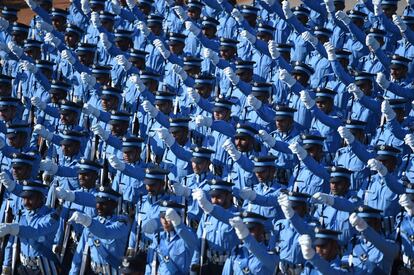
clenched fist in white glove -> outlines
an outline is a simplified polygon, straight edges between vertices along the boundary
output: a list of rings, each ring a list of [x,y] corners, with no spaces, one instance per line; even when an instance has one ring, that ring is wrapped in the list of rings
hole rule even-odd
[[[369,159],[367,164],[370,169],[374,171],[378,172],[378,173],[381,177],[385,177],[387,175],[388,171],[387,169],[379,160],[375,159]]]
[[[181,218],[175,210],[171,208],[169,208],[166,210],[165,217],[166,219],[171,222],[174,227],[175,227],[181,224]]]
[[[399,199],[399,203],[406,211],[410,216],[414,216],[414,204],[413,200],[412,200],[410,195],[406,194],[402,194]]]
[[[314,47],[316,47],[316,46],[318,42],[318,41],[317,37],[316,37],[308,31],[306,31],[302,33],[301,36],[303,40],[309,43]]]
[[[333,43],[327,42],[323,44],[325,45],[324,46],[328,56],[328,60],[331,61],[337,60],[336,59],[335,47],[331,44]]]
[[[92,12],[91,15],[91,21],[92,25],[96,28],[99,28],[102,24],[101,25],[101,20],[98,12]]]
[[[334,197],[330,195],[325,193],[317,192],[311,197],[315,200],[321,203],[331,206],[334,204]]]
[[[217,53],[214,51],[208,48],[203,48],[202,50],[202,54],[203,58],[208,59],[214,64],[212,65],[217,65],[219,61],[219,57]]]
[[[128,80],[135,85],[138,89],[138,91],[143,92],[146,88],[146,87],[143,82],[137,74],[132,74],[129,78]]]
[[[100,41],[105,49],[107,49],[107,50],[111,48],[112,47],[112,43],[109,41],[108,36],[104,33],[100,33],[99,35]]]
[[[72,65],[76,62],[76,60],[74,56],[73,56],[69,50],[63,50],[61,53],[61,57],[66,60]]]
[[[126,0],[126,3],[129,9],[132,11],[135,7],[137,3],[137,0]]]
[[[387,121],[393,121],[391,120],[395,119],[396,115],[395,111],[392,108],[388,100],[386,98],[381,104],[381,111],[384,115]]]
[[[132,67],[132,63],[123,55],[117,55],[115,59],[118,65],[119,65],[126,71],[127,71]]]
[[[11,192],[15,189],[16,183],[14,180],[12,180],[8,174],[9,173],[3,172],[1,172],[0,175],[0,183],[5,186],[8,191]]]
[[[294,215],[295,213],[292,207],[292,204],[290,200],[289,199],[287,194],[281,194],[278,198],[278,203],[281,208],[284,215],[287,219],[291,219]]]
[[[373,0],[372,3],[374,7],[374,15],[376,16],[380,16],[383,12],[383,10],[381,4],[381,0]]]
[[[33,10],[37,8],[38,7],[38,3],[36,1],[32,0],[25,0],[26,4],[28,5],[31,10]]]
[[[405,144],[406,144],[410,147],[413,152],[414,152],[414,134],[406,134],[404,138],[404,140]]]
[[[15,223],[1,223],[0,226],[0,237],[3,237],[9,234],[14,236],[18,234],[19,232],[19,224]]]
[[[18,46],[15,42],[11,41],[9,41],[7,45],[8,49],[19,58],[23,55],[24,51],[22,47]]]
[[[142,104],[141,104],[145,112],[149,114],[152,118],[154,118],[158,115],[159,111],[158,109],[151,104],[148,100],[144,100]]]
[[[39,97],[32,97],[31,100],[31,104],[36,107],[36,108],[40,110],[44,110],[45,109],[47,105],[46,102],[42,101]]]
[[[53,137],[53,133],[49,132],[43,125],[38,124],[34,126],[33,131],[34,134],[37,134],[48,141],[51,141]]]
[[[66,190],[62,187],[57,187],[55,190],[55,194],[58,199],[66,201],[73,202],[75,199],[75,194],[74,192],[70,190]]]
[[[237,85],[238,84],[240,80],[239,76],[237,76],[231,67],[226,67],[223,71],[224,75],[228,78],[233,85]]]
[[[87,15],[91,12],[89,1],[90,0],[82,0],[80,1],[81,5],[81,9],[84,14]]]
[[[390,85],[390,81],[386,78],[385,74],[380,72],[380,73],[377,74],[376,81],[381,88],[385,90],[388,89],[389,85]]]
[[[367,229],[368,225],[365,220],[357,215],[357,213],[352,213],[349,217],[349,221],[351,225],[357,229],[357,231],[361,232]]]
[[[257,110],[261,108],[262,104],[262,102],[255,97],[256,96],[250,94],[249,96],[248,94],[247,101],[247,105],[252,107],[255,110]]]
[[[100,111],[96,108],[92,106],[92,105],[88,103],[84,103],[82,110],[83,113],[87,115],[91,115],[95,117],[99,117],[100,113]]]
[[[116,0],[111,0],[111,4],[110,2],[112,9],[113,13],[117,15],[120,15],[121,11],[121,7],[119,2]]]
[[[249,237],[250,232],[246,225],[246,223],[245,225],[240,217],[235,217],[230,219],[229,218],[229,223],[235,230],[235,232],[238,238],[241,240],[245,239],[248,235]]]
[[[61,43],[60,39],[56,38],[52,33],[48,32],[48,34],[47,32],[44,38],[44,41],[47,43],[52,44],[56,47],[58,47]]]
[[[364,95],[363,91],[354,83],[352,83],[347,86],[347,90],[348,92],[353,94],[355,98],[355,99],[360,100]]]
[[[199,127],[209,127],[211,126],[213,121],[212,118],[200,115],[199,115],[195,117],[195,122],[198,128]]]
[[[88,227],[90,226],[92,222],[92,218],[89,216],[83,213],[77,211],[73,213],[71,217],[68,221],[69,223],[74,222],[78,224],[80,224],[84,226],[84,227]]]
[[[187,93],[189,97],[194,101],[192,102],[198,103],[200,100],[200,94],[194,89],[190,87],[187,88]]]
[[[180,20],[184,22],[185,21],[188,19],[188,15],[187,14],[181,6],[174,6],[172,9],[175,11],[178,16]]]
[[[303,161],[307,156],[308,154],[306,150],[297,142],[293,142],[293,143],[289,145],[289,149],[291,150],[293,154],[296,154],[299,159]]]
[[[275,145],[276,141],[276,139],[269,134],[264,130],[259,130],[258,133],[261,139],[271,148]]]
[[[251,44],[254,44],[256,41],[256,37],[247,31],[245,30],[243,30],[240,34],[242,38],[244,38],[248,40]]]
[[[326,4],[326,9],[328,12],[329,13],[333,13],[335,10],[335,8],[333,0],[324,0],[325,6]]]
[[[115,154],[108,156],[108,161],[111,166],[115,169],[121,171],[121,172],[125,170],[125,166],[126,166],[124,162],[118,158]]]
[[[241,23],[244,19],[243,15],[241,13],[237,8],[233,8],[233,10],[231,12],[231,16],[239,23]]]
[[[57,173],[58,169],[58,165],[52,162],[52,160],[48,159],[44,159],[46,160],[41,160],[40,164],[39,165],[39,169],[40,171],[44,171],[48,174],[50,175],[54,175]]]
[[[107,132],[98,124],[96,124],[92,126],[91,129],[94,134],[94,135],[98,135],[99,137],[105,141],[109,138],[109,132]]]
[[[308,91],[302,90],[300,93],[300,98],[303,103],[307,109],[312,109],[315,104],[315,100],[311,98]]]
[[[173,64],[172,69],[174,73],[178,75],[178,76],[181,80],[183,82],[188,78],[188,74],[185,71],[181,66],[177,64]]]
[[[161,128],[156,130],[157,136],[169,147],[170,147],[175,143],[175,139],[171,133],[165,128]]]
[[[226,151],[229,155],[234,161],[238,161],[240,159],[241,155],[241,153],[240,153],[232,142],[231,139],[228,139],[223,143],[222,148],[226,150]]]
[[[209,201],[208,200],[205,193],[202,189],[198,188],[194,190],[192,194],[193,199],[197,201],[199,205],[203,210],[205,212],[208,214],[213,210],[213,204]]]
[[[338,132],[342,139],[344,139],[347,144],[349,145],[353,143],[355,139],[354,135],[351,133],[349,129],[343,126],[339,126],[341,127],[338,127]]]
[[[192,190],[189,188],[177,182],[173,184],[172,188],[174,192],[177,196],[182,196],[187,197],[191,196]]]
[[[407,26],[403,21],[400,16],[399,16],[395,14],[392,16],[394,24],[398,27],[401,33],[404,33],[406,31],[407,27]]]
[[[38,70],[38,68],[34,65],[36,64],[33,64],[25,60],[26,61],[23,61],[20,65],[22,66],[20,66],[22,70],[27,71],[33,74],[35,74]]]
[[[280,54],[279,50],[277,48],[277,42],[273,40],[270,40],[268,43],[268,49],[272,59],[276,59],[279,58]]]
[[[201,31],[201,30],[197,25],[190,21],[187,21],[183,24],[185,24],[185,29],[194,34],[194,36],[198,36],[198,35]]]
[[[150,31],[150,30],[144,22],[140,21],[134,26],[138,29],[139,29],[142,34],[146,37],[149,35]]]
[[[289,2],[285,0],[285,1],[282,2],[282,10],[286,18],[287,19],[291,18],[293,15],[292,11],[291,10]]]
[[[366,45],[371,51],[375,51],[379,49],[380,48],[380,44],[379,43],[373,35],[370,34],[366,36]]]
[[[166,48],[164,44],[161,40],[157,39],[155,39],[153,43],[153,44],[160,53],[164,58],[164,59],[168,59],[170,55],[170,53]]]
[[[279,79],[284,82],[291,88],[296,83],[296,79],[291,75],[289,73],[286,69],[281,69],[279,72]]]
[[[305,260],[308,260],[312,259],[315,255],[315,251],[312,246],[312,241],[310,236],[308,235],[300,235],[298,239],[298,241],[300,245],[302,253],[303,256]]]
[[[257,195],[255,191],[249,188],[245,188],[241,190],[240,189],[239,195],[243,200],[252,201],[254,201]]]
[[[336,19],[342,22],[346,25],[349,25],[351,21],[347,14],[343,11],[337,11],[335,15]]]

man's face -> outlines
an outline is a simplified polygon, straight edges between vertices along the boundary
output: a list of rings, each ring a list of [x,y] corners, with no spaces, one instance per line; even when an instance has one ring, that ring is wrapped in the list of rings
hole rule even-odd
[[[116,207],[116,202],[114,202],[110,200],[102,202],[97,202],[96,205],[96,209],[99,216],[103,217],[112,215],[114,210]]]
[[[208,99],[210,96],[212,91],[212,87],[209,85],[205,85],[207,86],[202,86],[196,89],[196,90],[200,95],[202,97],[206,99]]]
[[[78,119],[78,114],[76,112],[70,111],[60,112],[60,119],[63,125],[73,125],[77,123]]]
[[[333,100],[331,99],[323,98],[319,98],[316,100],[316,104],[319,109],[326,114],[328,114],[332,111],[333,105]]]
[[[196,162],[192,162],[192,168],[194,173],[197,174],[201,174],[208,171],[210,163],[210,161],[208,160],[200,160]]]
[[[156,104],[156,108],[160,111],[165,114],[169,114],[172,110],[172,102],[170,101],[164,101],[160,102],[157,102]]]
[[[249,228],[249,231],[252,236],[256,239],[256,241],[260,242],[264,241],[265,235],[264,225],[258,224],[256,226]]]
[[[111,111],[112,110],[117,110],[118,106],[119,100],[118,98],[114,96],[109,96],[111,97],[106,97],[101,99],[101,104],[103,109],[107,112]]]
[[[293,118],[291,117],[280,117],[276,118],[276,127],[278,131],[282,133],[286,133],[290,130],[293,123]]]
[[[131,48],[132,42],[131,40],[127,39],[122,39],[120,40],[116,40],[115,44],[116,44],[117,47],[121,49],[121,50],[125,52],[129,50]]]
[[[144,70],[146,66],[145,65],[145,59],[132,59],[134,60],[130,60],[134,67],[139,69],[140,70]]]
[[[34,47],[28,47],[30,48],[25,48],[24,51],[26,54],[27,55],[33,59],[34,60],[41,59],[41,52],[40,48]]]
[[[392,15],[395,14],[396,14],[397,8],[397,6],[395,5],[381,5],[383,10],[383,12],[386,16],[387,18],[392,19]]]
[[[43,204],[43,196],[37,192],[32,192],[32,194],[28,196],[23,198],[23,203],[25,208],[30,211],[30,210],[34,210],[40,208]]]
[[[187,12],[187,15],[193,20],[198,20],[200,18],[201,10],[197,8],[189,8]]]
[[[175,130],[172,132],[171,133],[175,139],[178,144],[184,146],[188,139],[188,128],[182,128],[179,130]]]
[[[59,16],[57,17],[53,17],[52,20],[52,24],[59,32],[63,32],[65,30],[66,24],[66,18],[62,17],[63,16]]]
[[[257,38],[267,43],[268,42],[273,39],[272,35],[271,35],[267,33],[259,33],[257,36]]]
[[[228,60],[232,59],[235,55],[236,53],[236,49],[232,48],[220,48],[220,55],[223,59]]]
[[[216,194],[213,196],[211,196],[211,200],[212,204],[218,205],[226,209],[230,207],[231,205],[232,200],[232,196],[231,193],[227,192],[221,192],[217,194]]]
[[[78,53],[78,57],[81,64],[87,66],[91,66],[93,63],[94,57],[94,53],[90,52],[86,52],[88,53]]]
[[[66,92],[64,92],[60,90],[57,90],[60,92],[55,92],[50,94],[51,99],[52,103],[57,103],[62,100],[66,98]]]
[[[17,166],[13,165],[12,168],[12,174],[14,179],[17,180],[24,180],[30,178],[31,173],[32,171],[32,167],[29,165],[19,165]]]
[[[365,81],[361,83],[357,83],[359,84],[357,85],[364,93],[364,95],[370,96],[372,93],[372,87],[373,89],[372,82],[370,81]]]
[[[335,195],[339,196],[343,196],[348,192],[349,186],[349,180],[344,179],[342,180],[338,180],[338,179],[334,181],[336,182],[330,182],[330,189],[332,194]]]
[[[12,136],[8,137],[8,142],[10,145],[11,146],[15,148],[22,148],[26,144],[27,138],[27,133],[23,132],[18,132]]]
[[[219,120],[228,121],[230,117],[230,110],[217,110],[213,112],[214,120],[218,120],[219,122]]]
[[[251,137],[244,136],[240,136],[235,138],[235,145],[238,151],[242,152],[246,152],[250,151],[251,148],[253,144],[252,145],[252,141]]]
[[[316,144],[311,146],[307,149],[306,150],[310,156],[314,158],[318,162],[322,160],[323,154],[323,149],[321,145],[316,145]]]
[[[254,173],[259,181],[260,182],[266,182],[270,181],[274,178],[275,172],[275,168],[273,167],[266,167],[266,169],[262,171],[258,171]]]
[[[107,85],[111,79],[110,75],[105,73],[101,74],[93,74],[93,75],[96,79],[97,83],[101,84],[102,85]]]
[[[349,60],[346,58],[338,58],[339,63],[340,63],[343,68],[347,68],[349,64]]]
[[[166,219],[165,216],[161,216],[160,218],[161,224],[162,225],[165,232],[170,232],[174,230],[174,228],[171,222]]]
[[[71,48],[75,48],[78,43],[79,43],[79,39],[80,39],[78,35],[72,32],[66,32],[64,38],[67,45]]]
[[[17,110],[15,106],[4,106],[0,108],[0,119],[3,121],[8,122],[12,120],[16,115],[16,112]]]
[[[388,157],[385,159],[381,159],[380,162],[387,168],[389,172],[393,172],[395,170],[397,162],[397,159],[394,157]]]
[[[23,46],[24,42],[25,38],[26,40],[27,38],[28,33],[22,32],[14,32],[12,35],[12,39],[17,45],[22,46]]]
[[[309,78],[308,75],[307,75],[303,73],[294,73],[293,76],[301,85],[305,87],[308,86],[308,82]]]
[[[94,187],[98,178],[98,174],[96,172],[92,171],[82,171],[82,172],[78,174],[78,176],[79,184],[83,187],[87,189]]]
[[[183,51],[185,44],[183,43],[172,43],[174,44],[169,44],[169,48],[172,53],[177,55],[181,55],[183,52]]]
[[[81,143],[73,141],[75,142],[70,142],[66,144],[63,144],[61,145],[62,151],[65,157],[66,156],[70,157],[74,156],[79,153],[80,148],[80,144]]]
[[[163,192],[164,188],[164,183],[162,182],[156,182],[158,183],[149,184],[151,185],[146,184],[145,187],[147,191],[151,196],[155,196],[161,194]]]
[[[128,148],[128,149],[123,151],[123,158],[125,162],[129,163],[133,163],[139,160],[140,159],[141,149],[139,148]]]
[[[300,204],[299,204],[292,207],[296,214],[297,214],[301,217],[304,217],[307,213],[308,209],[306,204],[304,203]]]
[[[116,123],[111,125],[111,134],[117,137],[121,137],[127,132],[128,126],[128,122],[118,122]]]
[[[6,97],[11,96],[11,85],[7,84],[4,84],[0,85],[0,96],[2,97]]]
[[[153,34],[157,36],[161,34],[162,29],[161,26],[157,25],[150,25],[149,28]]]
[[[101,20],[102,26],[104,28],[109,32],[112,32],[113,31],[114,21],[110,20]]]
[[[186,69],[185,70],[186,73],[190,76],[194,78],[197,77],[195,76],[201,73],[201,67],[193,66],[195,67],[193,67]]]
[[[256,25],[257,15],[253,14],[244,14],[243,16],[244,18],[250,26],[255,27]]]
[[[338,253],[338,247],[337,242],[332,240],[332,241],[327,242],[326,244],[320,245],[316,245],[315,249],[318,254],[324,259],[328,261],[335,259]]]
[[[202,33],[208,38],[210,39],[215,37],[217,29],[213,27],[203,27],[202,29]]]
[[[397,67],[392,67],[391,70],[391,77],[396,80],[401,80],[405,78],[406,78],[407,74],[407,68],[404,66],[399,66]]]
[[[253,77],[253,70],[244,70],[242,71],[238,71],[237,70],[236,75],[239,76],[240,80],[241,80],[247,83],[251,82]]]

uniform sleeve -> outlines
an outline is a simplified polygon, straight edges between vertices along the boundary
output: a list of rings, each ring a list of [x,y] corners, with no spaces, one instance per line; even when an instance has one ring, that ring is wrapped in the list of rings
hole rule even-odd
[[[101,223],[97,220],[92,218],[92,222],[90,226],[88,227],[89,231],[99,238],[106,239],[116,239],[123,238],[128,235],[128,226],[126,221],[118,221],[113,223],[109,225],[106,225]]]
[[[384,254],[384,257],[391,259],[394,259],[398,253],[399,249],[398,245],[394,242],[390,240],[387,240],[369,226],[367,226],[369,227],[362,232],[362,233],[367,240],[371,242],[374,246]]]
[[[254,239],[252,235],[249,234],[243,241],[244,246],[257,258],[258,258],[261,263],[268,269],[271,270],[275,270],[275,268],[279,263],[279,256],[275,254],[270,254],[266,251],[265,246],[260,246],[258,242]]]
[[[42,236],[46,235],[55,234],[58,228],[58,223],[57,218],[53,218],[55,217],[51,216],[56,214],[51,214],[45,217],[34,226],[30,226],[22,225],[19,226],[19,231],[18,236],[24,238],[33,238],[33,236]]]
[[[315,161],[315,159],[308,154],[304,160],[303,161],[303,162],[309,170],[317,176],[328,182],[329,182],[330,176],[330,175],[325,168],[324,166],[319,163]]]
[[[179,225],[175,227],[176,232],[184,241],[187,247],[189,247],[192,249],[196,250],[200,250],[200,243],[198,238],[194,231],[193,231],[187,226],[183,223],[180,223]]]
[[[229,224],[229,219],[234,218],[235,216],[233,213],[226,209],[218,205],[213,205],[213,210],[209,214],[218,220],[226,224]]]

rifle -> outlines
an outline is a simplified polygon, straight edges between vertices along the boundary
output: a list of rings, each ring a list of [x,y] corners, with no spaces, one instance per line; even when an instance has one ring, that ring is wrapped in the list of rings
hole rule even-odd
[[[78,273],[82,275],[86,273],[85,272],[87,268],[89,257],[89,252],[90,248],[87,242],[86,245],[86,246],[82,254],[82,260],[81,264],[80,273]]]
[[[146,146],[146,154],[145,161],[146,163],[150,163],[151,161],[151,150],[150,141],[150,137],[149,134],[147,139]]]
[[[139,245],[141,241],[142,237],[141,235],[142,233],[142,221],[141,216],[142,198],[142,193],[140,193],[139,197],[139,201],[138,205],[137,214],[138,223],[137,230],[136,234],[137,238],[134,249],[135,256],[139,251]]]
[[[33,129],[35,125],[35,106],[33,105],[31,105],[29,115],[30,127],[33,132]]]
[[[7,199],[6,203],[5,214],[5,218],[4,222],[7,223],[12,223],[13,221],[13,217],[12,208],[10,207],[10,203],[11,199]],[[0,239],[1,244],[0,247],[1,250],[0,253],[0,260],[4,261],[4,249],[6,248],[8,240],[8,237],[5,236]]]
[[[140,126],[139,121],[137,115],[137,113],[135,113],[133,118],[132,129],[132,135],[137,136],[139,136],[139,128]]]
[[[64,236],[62,244],[62,248],[60,252],[60,260],[62,264],[63,262],[66,251],[69,240],[71,229],[71,224],[66,221],[65,223],[65,227]]]
[[[14,241],[12,247],[12,256],[11,273],[12,275],[17,274],[16,269],[17,262],[19,253],[19,240],[18,236],[14,236]],[[22,212],[20,209],[18,212],[17,219],[17,223],[19,223]]]
[[[152,259],[151,268],[151,273],[152,275],[156,275],[157,274],[158,264],[159,266],[158,259],[158,254],[156,250],[156,248],[154,248],[153,261]],[[159,246],[160,238],[160,234],[161,233],[157,232],[157,243]]]
[[[98,158],[98,153],[99,141],[99,137],[98,135],[94,135],[93,142],[93,146],[91,148],[90,158],[92,161],[96,161]]]
[[[39,145],[39,150],[38,150],[40,155],[42,159],[44,158],[46,153],[48,149],[47,143],[45,139],[41,137],[40,136]]]
[[[207,242],[206,237],[207,231],[203,229],[203,231],[201,241],[200,261],[200,268],[198,273],[200,274],[198,275],[202,275],[203,266],[205,263],[205,255],[207,248]],[[206,222],[208,216],[206,214],[205,219]]]
[[[105,157],[103,163],[103,168],[101,170],[100,181],[100,185],[102,186],[106,186],[110,184],[108,175],[109,167],[109,163],[105,154]]]

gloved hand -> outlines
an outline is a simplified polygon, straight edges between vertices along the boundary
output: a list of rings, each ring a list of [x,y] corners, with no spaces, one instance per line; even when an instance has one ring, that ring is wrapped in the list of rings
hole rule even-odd
[[[352,83],[347,86],[347,90],[348,92],[353,94],[355,99],[360,100],[364,95],[363,91],[354,83]]]
[[[108,157],[108,161],[109,163],[113,168],[122,172],[125,170],[125,166],[126,166],[124,162],[117,157],[117,156],[113,154]]]
[[[140,78],[139,75],[135,74],[132,74],[129,78],[128,80],[135,85],[138,89],[138,91],[143,92],[146,88],[146,87]]]
[[[177,212],[173,209],[172,208],[168,208],[166,211],[165,218],[172,223],[173,226],[175,227],[181,224],[181,218]]]
[[[200,94],[194,89],[190,87],[187,88],[187,93],[190,98],[191,98],[193,102],[198,103],[200,100]]]
[[[181,66],[177,64],[173,64],[172,69],[174,73],[178,75],[182,82],[184,82],[188,77],[188,75],[185,71]]]
[[[52,160],[48,159],[44,159],[46,160],[41,160],[39,166],[39,170],[41,171],[45,171],[46,173],[50,175],[54,175],[57,173],[58,169],[58,165],[52,162]]]
[[[399,16],[395,14],[392,16],[394,24],[398,27],[401,33],[404,33],[406,31],[407,27],[407,26],[403,21],[400,16]]]
[[[202,51],[202,55],[204,59],[208,59],[215,65],[217,65],[219,61],[219,57],[217,53],[212,50],[208,48],[203,48]]]
[[[213,120],[212,122],[212,118],[203,116],[201,115],[197,115],[195,119],[195,124],[196,122],[197,127],[211,127]]]
[[[45,109],[47,105],[46,102],[42,101],[39,97],[32,97],[31,100],[31,104],[36,107],[36,108],[40,110],[44,110]]]
[[[170,52],[165,48],[164,44],[161,40],[157,39],[155,39],[153,43],[153,44],[160,53],[164,58],[164,59],[168,59],[170,55]]]
[[[275,2],[277,0],[263,0],[263,2],[270,6],[272,6]]]
[[[378,173],[381,177],[385,177],[387,175],[388,171],[387,169],[379,160],[375,159],[369,159],[367,164],[370,169],[374,171],[378,172]]]
[[[88,103],[84,103],[82,111],[85,115],[91,115],[95,117],[99,117],[100,113],[100,111],[96,108],[92,106],[92,105]]]
[[[374,15],[376,16],[380,16],[383,12],[383,10],[381,4],[381,0],[373,0],[372,3],[374,7]]]
[[[37,134],[48,141],[51,141],[53,137],[53,133],[49,132],[43,125],[38,124],[34,126],[33,130],[33,134]]]
[[[170,147],[175,143],[175,139],[172,134],[170,134],[168,130],[165,128],[161,128],[156,130],[158,137],[169,147]]]
[[[0,175],[0,180],[1,184],[5,186],[8,191],[11,192],[15,189],[16,183],[15,181],[11,179],[9,175],[5,172],[1,172]]]
[[[343,22],[344,25],[349,25],[351,21],[347,14],[343,11],[342,12],[341,10],[336,12],[335,16],[339,21]]]
[[[268,43],[268,49],[272,59],[276,59],[279,58],[280,54],[279,50],[277,48],[277,42],[273,40],[270,40]]]
[[[312,241],[310,236],[308,235],[300,235],[298,239],[298,241],[300,245],[302,253],[303,256],[305,260],[308,260],[312,259],[315,255],[315,251],[312,246]]]
[[[3,237],[9,234],[14,236],[18,234],[19,232],[19,224],[15,223],[1,223],[0,226],[0,237]]]
[[[243,200],[254,201],[256,199],[256,195],[257,195],[255,191],[249,188],[245,188],[241,190],[240,189],[239,195]]]
[[[384,115],[387,121],[393,121],[391,120],[395,119],[396,115],[395,111],[392,108],[388,100],[386,98],[381,104],[381,111]]]
[[[98,12],[94,12],[94,10],[91,14],[91,22],[94,28],[95,26],[96,30],[98,28],[102,25],[100,17]]]
[[[175,182],[172,187],[173,190],[175,195],[179,196],[190,197],[191,195],[192,190],[189,188],[177,182]]]
[[[182,22],[186,21],[188,19],[188,15],[187,14],[181,6],[174,6],[172,9],[175,11],[179,18]]]
[[[312,197],[312,198],[321,203],[324,204],[331,206],[334,204],[334,197],[330,195],[325,193],[317,192]]]
[[[366,45],[371,51],[375,51],[379,49],[380,48],[380,44],[379,43],[373,35],[367,35],[366,38]]]
[[[324,42],[324,46],[328,56],[328,60],[330,61],[334,61],[338,58],[336,58],[335,48],[329,41],[325,43]]]
[[[36,1],[32,0],[25,0],[26,3],[31,10],[33,10],[37,8],[38,7],[38,3]]]
[[[264,130],[259,130],[258,135],[259,133],[260,138],[270,147],[272,148],[275,144],[276,142],[275,138],[274,138]]]
[[[105,49],[107,50],[111,48],[112,47],[112,43],[108,40],[108,35],[107,37],[106,33],[100,33],[99,35],[100,41]]]
[[[335,11],[335,7],[333,1],[331,0],[324,0],[325,6],[326,4],[326,9],[328,12],[329,13],[333,13]]]
[[[22,47],[18,46],[15,42],[11,41],[10,40],[7,44],[7,47],[9,51],[10,51],[19,58],[23,55],[24,51]],[[25,62],[29,62],[27,61],[22,61]]]
[[[81,80],[84,85],[88,88],[93,88],[95,86],[96,82],[96,78],[94,76],[87,74],[89,73],[83,72],[81,74]]]
[[[71,52],[67,50],[63,50],[61,53],[61,57],[66,60],[72,65],[76,62],[76,61],[75,57],[71,54]]]
[[[58,186],[60,187],[56,187],[55,192],[56,197],[61,200],[72,202],[75,200],[75,194],[74,192],[70,190],[66,190],[62,187]]]
[[[48,32],[52,32],[54,30],[53,26],[48,23],[47,23],[43,21],[40,21],[36,22],[36,26],[35,24],[36,29],[38,29],[42,31]]]
[[[132,63],[123,55],[119,55],[115,57],[117,64],[121,66],[125,71],[127,71],[132,67]]]
[[[282,10],[286,18],[287,19],[291,18],[293,15],[293,14],[291,10],[290,5],[288,1],[284,0],[282,3]]]
[[[126,3],[129,9],[132,11],[135,7],[137,3],[137,0],[126,0]]]
[[[51,33],[49,32],[45,34],[44,41],[47,43],[52,44],[56,47],[58,47],[61,43],[62,42]]]
[[[404,140],[405,144],[406,144],[410,147],[413,152],[414,152],[414,134],[406,134],[404,138]]]
[[[288,71],[284,69],[281,69],[279,72],[279,79],[287,84],[290,88],[296,83],[296,79],[291,75],[290,75]]]
[[[195,35],[193,36],[198,36],[198,35],[201,31],[201,30],[197,25],[190,21],[185,21],[185,26],[186,30],[187,30],[192,33]]]
[[[27,71],[33,74],[35,74],[38,70],[38,68],[33,64],[25,60],[20,64],[22,66],[20,66],[22,70]]]
[[[139,29],[142,34],[146,37],[149,35],[150,31],[150,30],[144,22],[140,21],[134,26],[138,29]]]
[[[109,138],[109,133],[104,130],[99,124],[96,124],[92,126],[91,129],[94,134],[94,135],[98,135],[99,137],[105,141]]]
[[[238,84],[240,80],[239,76],[236,75],[234,71],[233,71],[231,67],[226,67],[223,71],[224,75],[228,78],[233,85],[237,85]]]
[[[81,6],[82,12],[86,15],[88,15],[91,11],[90,7],[89,0],[81,0],[80,3],[81,1]]]
[[[241,34],[241,37],[246,39],[252,44],[254,44],[256,41],[256,37],[247,31],[246,30],[242,30],[244,31],[241,31],[240,36]]]
[[[147,222],[142,225],[142,229],[144,233],[148,234],[152,234],[155,233],[158,228],[158,224],[157,220],[153,219],[151,219],[147,221]]]
[[[302,90],[300,93],[300,98],[303,103],[307,109],[312,109],[315,104],[315,100],[310,97],[309,92]]]
[[[231,16],[240,24],[244,19],[243,15],[241,13],[237,8],[233,8],[233,10],[231,12]]]
[[[353,143],[355,139],[354,135],[351,133],[349,129],[343,126],[339,126],[341,127],[338,127],[338,132],[342,139],[344,139],[347,144],[349,145]]]
[[[318,42],[318,41],[317,37],[316,37],[308,31],[306,31],[302,33],[301,36],[303,40],[309,43],[314,47],[316,47],[316,46]]]
[[[117,15],[120,15],[121,11],[121,7],[119,2],[116,0],[111,0],[111,5],[113,13]]]
[[[297,142],[293,142],[293,143],[289,145],[289,149],[293,152],[292,153],[297,155],[299,159],[303,161],[307,156],[308,154],[306,150]]]
[[[291,219],[294,215],[295,213],[292,207],[291,200],[290,202],[287,194],[281,194],[278,198],[278,203],[281,208],[284,215],[287,219]]]
[[[238,238],[241,240],[245,239],[248,235],[249,237],[250,232],[246,225],[246,223],[245,225],[240,217],[235,217],[230,219],[229,218],[229,223],[235,230],[235,232]]]
[[[205,193],[202,189],[198,188],[194,190],[193,191],[192,196],[194,201],[195,199],[204,212],[208,214],[213,210],[213,204],[209,201],[208,201]]]
[[[0,18],[0,31],[4,31],[7,30],[8,26],[9,28],[9,23],[6,19],[2,18]]]
[[[153,118],[155,118],[158,114],[159,110],[151,104],[148,100],[144,100],[142,104],[141,105],[146,113],[147,113]]]
[[[222,148],[226,150],[226,151],[233,160],[236,161],[240,159],[241,155],[241,153],[237,150],[235,146],[232,142],[231,139],[228,139],[223,143]]]
[[[368,226],[365,220],[357,215],[357,213],[352,213],[349,217],[349,221],[352,226],[355,227],[357,231],[361,232],[367,229]]]
[[[408,194],[402,194],[399,199],[399,203],[405,210],[407,212],[409,216],[413,216],[414,214],[414,203],[411,198]]]
[[[75,222],[75,223],[83,225],[84,227],[88,227],[90,226],[92,222],[92,218],[89,216],[83,213],[77,211],[73,213],[71,217],[68,221],[68,223]]]
[[[249,96],[248,94],[247,101],[247,105],[252,107],[253,109],[257,110],[261,108],[262,104],[263,103],[254,96],[255,95],[250,94]]]
[[[386,78],[385,74],[380,72],[380,73],[377,74],[376,81],[381,88],[385,90],[388,89],[389,85],[390,85],[390,81]]]

